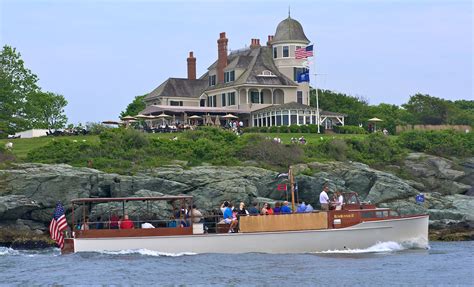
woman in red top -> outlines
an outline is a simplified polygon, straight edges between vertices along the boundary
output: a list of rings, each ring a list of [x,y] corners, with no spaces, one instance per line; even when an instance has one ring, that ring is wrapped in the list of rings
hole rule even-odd
[[[128,215],[125,215],[123,220],[121,221],[120,225],[120,229],[134,229],[134,223],[129,219]]]

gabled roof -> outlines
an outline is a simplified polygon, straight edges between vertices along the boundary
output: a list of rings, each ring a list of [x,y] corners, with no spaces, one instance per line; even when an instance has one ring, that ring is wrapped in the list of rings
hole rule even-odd
[[[198,79],[194,80],[179,78],[169,78],[145,97],[145,100],[149,100],[154,99],[160,97],[181,97],[198,98],[206,88],[208,84],[207,79]]]
[[[238,66],[245,69],[244,73],[238,78],[235,81],[227,83],[219,83],[214,86],[206,88],[206,91],[211,91],[216,89],[238,85],[249,84],[267,85],[288,86],[292,86],[297,87],[296,83],[281,73],[275,65],[272,56],[272,51],[270,47],[256,47],[258,48],[249,49],[239,53],[231,54],[230,57],[229,63],[225,70],[229,70],[232,66],[236,67]],[[262,76],[262,71],[270,71],[274,76]],[[210,66],[210,69],[214,67],[216,63]]]

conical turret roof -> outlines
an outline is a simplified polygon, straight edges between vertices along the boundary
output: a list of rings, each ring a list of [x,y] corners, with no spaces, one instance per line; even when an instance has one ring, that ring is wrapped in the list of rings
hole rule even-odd
[[[272,43],[273,44],[281,43],[296,42],[307,44],[310,42],[307,38],[304,32],[301,24],[296,20],[289,17],[279,23],[276,30],[275,35],[273,38]]]

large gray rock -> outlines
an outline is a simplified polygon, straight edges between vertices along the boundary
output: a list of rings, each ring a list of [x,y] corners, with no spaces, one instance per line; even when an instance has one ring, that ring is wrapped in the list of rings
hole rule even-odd
[[[38,232],[46,229],[51,219],[55,205],[59,200],[65,205],[68,219],[71,220],[69,202],[73,199],[84,197],[132,197],[170,195],[192,195],[195,203],[202,211],[216,210],[224,200],[229,200],[236,204],[242,201],[250,206],[251,202],[270,202],[290,200],[290,193],[277,190],[277,184],[289,183],[281,178],[276,178],[277,172],[251,166],[237,167],[204,166],[185,168],[178,165],[158,168],[133,176],[110,174],[87,168],[76,168],[66,165],[22,164],[12,169],[0,171],[0,228],[17,225],[21,229],[28,229]],[[338,190],[348,192],[357,192],[363,200],[375,203],[382,207],[390,207],[402,214],[416,214],[428,212],[431,216],[433,226],[448,226],[444,222],[451,224],[469,224],[473,221],[474,197],[458,194],[466,183],[458,182],[469,173],[457,170],[451,161],[427,158],[432,161],[438,161],[433,169],[421,161],[426,160],[425,155],[413,154],[405,162],[414,162],[406,168],[411,172],[412,166],[420,172],[420,178],[404,180],[390,173],[376,170],[364,164],[351,162],[310,163],[298,166],[296,180],[298,187],[297,195],[299,199],[312,204],[315,208],[319,207],[318,198],[324,184],[328,184],[331,192]],[[164,216],[171,216],[173,207],[165,203],[154,204],[145,210],[138,204],[127,204],[127,212],[143,218],[152,213]],[[120,205],[108,203],[88,206],[87,213],[93,221],[97,216],[107,216],[111,213],[121,209]],[[422,190],[429,189],[440,181],[456,192],[439,189],[425,194],[426,202],[423,206],[415,204],[415,196]],[[81,211],[76,209],[75,218],[82,216]]]
[[[422,183],[425,187],[424,192],[437,192],[448,195],[453,194],[462,194],[468,191],[471,187],[472,180],[469,175],[473,173],[469,169],[469,163],[464,167],[456,165],[453,161],[439,157],[422,153],[411,153],[406,157],[403,168],[418,181]]]

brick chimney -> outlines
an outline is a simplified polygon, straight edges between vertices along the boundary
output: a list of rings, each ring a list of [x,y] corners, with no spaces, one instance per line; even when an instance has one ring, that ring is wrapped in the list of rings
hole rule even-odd
[[[273,39],[273,35],[268,35],[268,40],[266,44],[268,44],[266,45],[270,47],[271,45],[271,43]]]
[[[251,48],[255,48],[260,47],[260,39],[251,39],[250,49]]]
[[[223,83],[224,81],[224,69],[227,65],[228,64],[227,53],[227,48],[228,40],[226,37],[226,33],[221,31],[219,39],[217,40],[218,46],[218,53],[217,74],[217,82],[219,83]]]
[[[197,79],[196,78],[196,59],[193,55],[193,51],[191,51],[189,52],[189,56],[187,59],[187,69],[188,79],[193,80]]]

